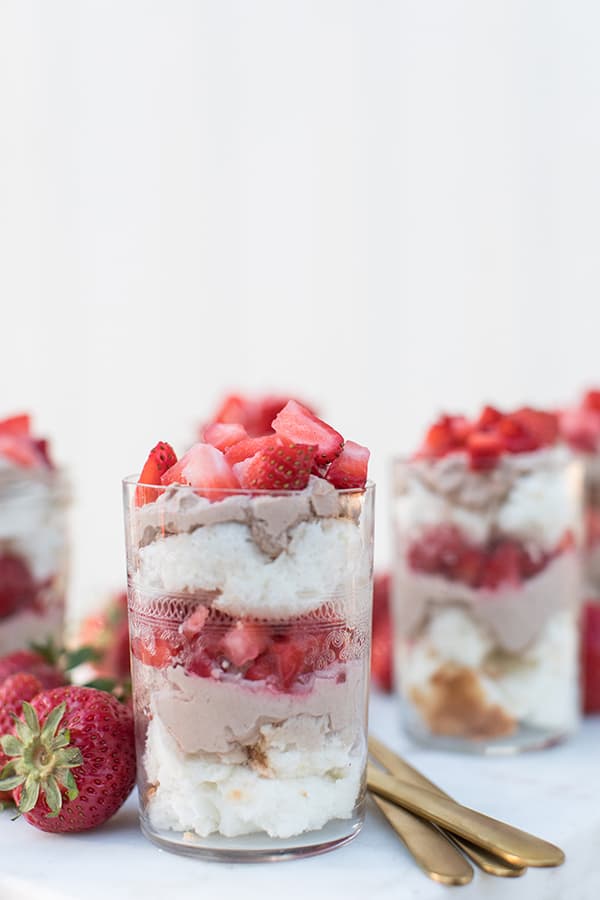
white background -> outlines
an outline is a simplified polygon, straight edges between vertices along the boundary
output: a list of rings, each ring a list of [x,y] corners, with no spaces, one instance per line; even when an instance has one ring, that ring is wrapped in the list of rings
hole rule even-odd
[[[140,467],[150,446],[162,438],[182,449],[221,393],[230,386],[298,391],[348,436],[372,447],[374,476],[380,484],[377,558],[384,564],[388,553],[385,478],[391,453],[412,446],[425,422],[441,409],[471,410],[485,399],[499,403],[563,403],[600,376],[600,252],[600,4],[591,0],[435,0],[161,0],[0,0],[0,290],[2,317],[0,413],[31,408],[41,431],[52,436],[58,458],[70,468],[75,489],[73,610],[81,610],[124,581],[119,479]]]

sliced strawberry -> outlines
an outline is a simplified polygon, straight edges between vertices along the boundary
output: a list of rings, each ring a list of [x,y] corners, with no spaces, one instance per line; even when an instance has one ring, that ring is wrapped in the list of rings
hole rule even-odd
[[[214,500],[222,499],[227,493],[220,493],[218,489],[233,490],[239,487],[239,483],[231,467],[221,452],[210,444],[202,443],[197,443],[174,465],[166,471],[162,479],[162,485],[176,484],[190,485],[198,489],[195,493],[202,494],[204,490],[208,498]]]
[[[511,453],[515,453],[532,452],[540,448],[540,444],[536,436],[517,418],[512,415],[508,415],[503,418],[498,427],[504,446],[505,450]]]
[[[340,455],[332,462],[327,470],[326,479],[338,489],[363,489],[366,483],[370,451],[365,447],[352,441],[346,441]]]
[[[474,588],[478,588],[481,583],[481,578],[485,559],[483,550],[473,547],[466,547],[459,555],[457,560],[452,569],[452,578],[455,580]]]
[[[146,487],[145,485],[161,485],[161,477],[178,461],[175,452],[168,443],[161,441],[150,451],[139,478],[140,483],[136,489],[135,502],[138,507],[157,499],[161,492],[155,489]]]
[[[27,564],[21,557],[15,554],[7,553],[0,556],[0,620],[9,617],[18,610],[30,608],[35,605],[36,593],[36,584]]]
[[[229,424],[216,422],[204,428],[204,440],[224,453],[231,447],[240,441],[248,438],[248,434],[243,425],[234,423]]]
[[[244,678],[251,681],[265,681],[273,675],[273,659],[269,653],[265,652],[251,663],[244,675]]]
[[[442,416],[439,420],[432,425],[427,431],[423,445],[421,449],[422,453],[436,457],[440,457],[455,449],[460,445],[457,441],[455,433],[452,426],[453,417],[447,416]]]
[[[232,628],[227,631],[222,641],[223,654],[235,665],[239,667],[254,660],[265,650],[269,643],[269,629],[264,626],[239,620]]]
[[[203,629],[209,614],[209,611],[207,607],[200,605],[185,619],[181,626],[181,631],[185,638],[190,640],[196,637]]]
[[[243,487],[250,490],[302,490],[307,486],[317,449],[315,445],[290,444],[268,448],[260,451],[249,459],[236,464],[234,470]]]
[[[286,442],[278,436],[274,434],[260,437],[247,438],[242,440],[235,444],[226,451],[225,456],[226,461],[232,466],[252,457],[259,452],[285,446]]]
[[[21,414],[15,416],[9,417],[0,421],[0,434],[9,434],[24,437],[29,437],[31,433],[31,429],[30,416],[26,414]]]
[[[284,690],[289,689],[303,672],[305,665],[305,647],[302,641],[297,642],[292,638],[279,641],[274,641],[271,646],[270,651],[273,658],[273,667],[278,686]]]
[[[521,582],[521,548],[519,544],[510,540],[505,540],[498,544],[487,557],[482,575],[482,584],[485,588],[494,589],[502,585],[511,586],[518,586]]]
[[[240,395],[234,394],[226,396],[217,411],[214,417],[214,422],[232,424],[244,424],[246,418],[247,404],[247,400]]]
[[[485,471],[494,468],[503,450],[503,445],[501,440],[497,434],[483,431],[476,431],[469,435],[466,446],[468,451],[470,468],[475,471]]]
[[[583,688],[584,710],[587,714],[600,712],[600,601],[587,601],[583,606],[582,627],[582,654]]]
[[[290,400],[273,421],[272,426],[277,433],[295,444],[317,445],[315,463],[319,466],[332,462],[341,452],[344,442],[343,436],[326,423],[319,419],[308,409],[294,400]]]

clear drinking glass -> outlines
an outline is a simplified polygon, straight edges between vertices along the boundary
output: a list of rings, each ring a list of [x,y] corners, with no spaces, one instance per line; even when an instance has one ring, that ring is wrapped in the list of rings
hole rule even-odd
[[[60,470],[38,469],[23,470],[12,467],[0,470],[0,656],[51,639],[61,644],[63,635],[68,553],[67,509],[69,501],[69,492],[64,474]]]
[[[505,454],[491,471],[472,471],[465,453],[454,453],[439,459],[397,460],[394,471],[394,603],[396,668],[400,678],[405,723],[409,732],[421,741],[448,749],[503,753],[547,746],[569,735],[577,726],[580,713],[578,660],[582,522],[581,503],[581,467],[562,446],[529,453]]]
[[[316,854],[345,843],[357,834],[364,818],[368,678],[371,610],[374,486],[358,491],[340,491],[314,477],[305,492],[261,492],[206,490],[177,485],[162,489],[147,487],[143,506],[135,477],[124,480],[130,633],[138,757],[141,827],[146,836],[165,849],[213,859],[265,860]]]

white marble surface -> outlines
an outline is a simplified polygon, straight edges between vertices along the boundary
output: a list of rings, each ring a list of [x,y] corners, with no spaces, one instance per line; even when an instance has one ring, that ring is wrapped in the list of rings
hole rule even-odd
[[[567,854],[567,864],[556,870],[530,870],[522,879],[502,880],[477,872],[471,886],[449,889],[431,882],[421,873],[374,808],[370,810],[364,829],[352,844],[325,855],[301,861],[254,865],[206,863],[160,851],[143,838],[137,828],[135,797],[131,799],[111,823],[99,832],[66,837],[43,834],[4,813],[0,815],[0,900],[164,900],[186,898],[263,900],[267,898],[343,898],[347,900],[429,900],[450,893],[468,900],[507,898],[534,900],[594,900],[600,897],[600,719],[587,720],[580,734],[568,745],[515,758],[491,759],[455,756],[415,748],[401,736],[395,702],[386,698],[374,697],[371,706],[371,730],[407,755],[414,764],[460,801],[560,844]]]

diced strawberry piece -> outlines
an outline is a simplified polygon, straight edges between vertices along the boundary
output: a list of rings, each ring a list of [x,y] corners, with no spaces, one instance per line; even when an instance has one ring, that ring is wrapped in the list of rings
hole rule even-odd
[[[587,601],[583,606],[582,627],[582,659],[583,681],[583,701],[584,710],[587,714],[600,712],[600,601]]]
[[[285,690],[289,689],[303,672],[305,665],[305,648],[302,642],[297,642],[292,638],[279,641],[274,641],[271,646],[270,651],[274,661],[274,671],[279,686]]]
[[[485,563],[482,575],[482,584],[485,588],[494,589],[500,586],[518,586],[521,582],[521,548],[519,544],[510,540],[505,540],[498,544],[490,553]]]
[[[266,648],[269,642],[269,630],[264,626],[239,620],[232,628],[227,631],[222,641],[224,655],[235,665],[239,667],[256,659]]]
[[[201,651],[194,654],[191,659],[186,665],[186,671],[187,671],[199,677],[209,678],[215,673],[215,662],[207,655]]]
[[[0,434],[8,434],[23,437],[29,437],[31,432],[30,416],[26,414],[22,414],[10,417],[0,420]]]
[[[453,438],[457,445],[462,445],[471,433],[473,429],[472,423],[464,416],[448,416],[448,422]]]
[[[495,428],[503,418],[502,413],[495,408],[487,404],[482,411],[478,419],[475,424],[475,429],[478,431],[486,431]]]
[[[408,555],[408,563],[414,570],[423,572],[427,574],[438,574],[449,577],[465,550],[465,542],[461,533],[456,526],[444,523],[431,529],[409,548]]]
[[[553,413],[540,410],[536,410],[528,407],[525,407],[518,410],[511,415],[512,420],[519,423],[525,431],[531,435],[539,446],[549,446],[555,443],[558,437],[559,432],[558,417]]]
[[[570,445],[574,449],[584,453],[595,452],[600,445],[600,413],[593,409],[571,409],[562,413],[560,419],[561,430],[565,439]]]
[[[484,562],[484,552],[478,548],[472,547],[467,547],[460,553],[456,562],[452,569],[452,578],[473,588],[478,588],[481,583],[481,579]]]
[[[469,455],[469,460],[470,468],[475,471],[486,471],[492,469],[497,463],[503,449],[503,445],[498,435],[490,432],[478,431],[471,434],[467,439],[467,448]]]
[[[170,641],[161,637],[155,636],[153,640],[153,645],[150,643],[145,643],[140,637],[134,637],[131,642],[131,650],[133,655],[144,664],[159,669],[164,668],[169,665],[174,658],[178,655],[180,648],[176,641]]]
[[[229,424],[216,422],[204,428],[204,440],[224,453],[231,447],[240,441],[248,438],[248,434],[243,425],[234,423]]]
[[[181,632],[186,639],[190,640],[196,637],[203,629],[209,614],[209,611],[207,607],[200,605],[184,620],[181,626]]]
[[[161,477],[178,461],[175,452],[168,443],[161,441],[150,451],[139,478],[139,484],[136,490],[135,500],[137,507],[149,502],[154,502],[162,491],[147,487],[147,485],[161,485]]]
[[[332,462],[327,470],[326,479],[338,489],[363,489],[366,482],[370,451],[365,447],[352,441],[346,441],[340,455]]]
[[[521,422],[512,415],[507,415],[499,424],[499,429],[505,449],[511,453],[515,453],[532,452],[540,448],[540,444],[536,436]]]
[[[594,389],[586,392],[583,399],[583,406],[587,409],[596,411],[600,413],[600,390]]]
[[[317,449],[315,445],[290,444],[260,451],[249,459],[235,465],[234,470],[243,488],[251,490],[302,490],[307,486]]]
[[[251,681],[264,681],[270,678],[273,674],[273,658],[267,651],[252,662],[244,674],[244,678]]]
[[[232,424],[244,424],[246,416],[247,402],[241,395],[233,394],[226,396],[214,417],[214,422]]]
[[[333,461],[341,452],[344,442],[342,435],[295,400],[290,400],[273,421],[272,427],[278,434],[296,444],[317,445],[315,461],[318,466],[324,465]]]
[[[439,457],[456,448],[457,444],[456,439],[451,426],[451,417],[443,416],[427,430],[422,450],[425,454]]]
[[[176,484],[190,485],[198,489],[196,493],[201,494],[205,491],[209,499],[217,500],[227,495],[218,490],[234,490],[239,487],[239,482],[223,454],[216,448],[209,444],[197,443],[174,465],[166,471],[162,478],[162,485]]]
[[[236,394],[228,395],[219,408],[213,420],[216,423],[240,424],[244,427],[250,437],[258,437],[273,433],[272,424],[273,420],[285,406],[290,397],[268,394],[255,399]],[[202,439],[209,442],[206,427],[202,433]]]
[[[45,459],[33,440],[27,437],[16,434],[0,432],[0,456],[4,457],[19,466],[27,468],[39,467],[45,465]]]
[[[230,447],[225,454],[225,458],[229,465],[233,467],[234,465],[252,457],[259,452],[285,446],[286,442],[276,434],[259,437],[247,438],[242,440]]]

